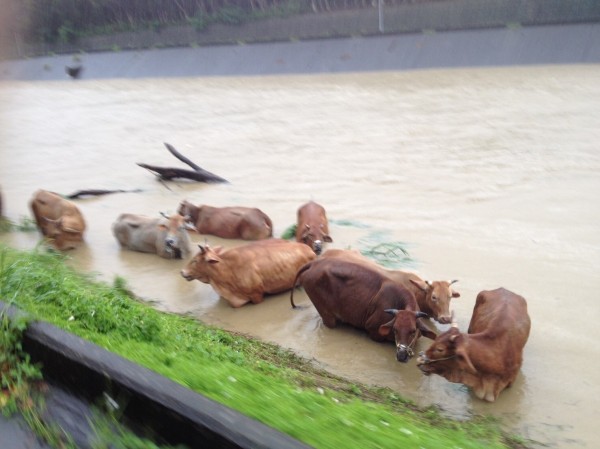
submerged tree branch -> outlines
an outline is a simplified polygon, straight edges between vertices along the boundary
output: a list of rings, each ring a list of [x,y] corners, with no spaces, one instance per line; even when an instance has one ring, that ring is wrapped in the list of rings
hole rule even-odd
[[[180,153],[171,145],[167,143],[164,143],[167,149],[178,159],[193,168],[195,170],[191,170],[169,167],[160,167],[138,162],[137,165],[150,171],[159,176],[160,179],[165,180],[170,180],[179,178],[208,183],[227,183],[227,180],[217,175],[203,169],[199,166]]]

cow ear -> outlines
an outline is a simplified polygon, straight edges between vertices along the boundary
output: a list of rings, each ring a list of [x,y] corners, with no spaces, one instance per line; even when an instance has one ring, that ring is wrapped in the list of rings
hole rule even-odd
[[[162,223],[159,223],[158,226],[159,229],[162,230],[166,230],[168,229],[166,225]]]
[[[410,279],[410,281],[420,289],[423,291],[427,291],[428,289],[428,284],[424,281],[420,280]]]
[[[381,336],[385,337],[389,336],[390,333],[393,327],[394,319],[393,319],[387,323],[380,326],[378,331]]]
[[[434,340],[437,338],[437,334],[433,331],[426,327],[421,321],[417,320],[417,327],[420,331],[422,336],[423,336],[432,340]]]
[[[215,264],[221,261],[220,257],[217,257],[219,256],[215,254],[211,254],[206,257],[207,262],[210,264]]]
[[[323,241],[326,242],[331,243],[333,242],[332,238],[328,235],[327,234],[323,236]]]
[[[466,349],[466,345],[463,343],[457,347],[455,352],[457,357],[459,361],[463,362],[466,366],[468,371],[472,373],[473,374],[477,374],[477,370],[476,369],[472,363],[470,358]]]
[[[460,293],[455,291],[452,291],[452,296],[453,298],[457,298],[460,297]]]

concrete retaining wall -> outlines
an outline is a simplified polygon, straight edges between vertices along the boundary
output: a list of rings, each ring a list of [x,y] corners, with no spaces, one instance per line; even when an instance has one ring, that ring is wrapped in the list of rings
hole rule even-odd
[[[424,69],[444,67],[469,67],[544,64],[589,64],[600,63],[600,23],[586,24],[556,25],[516,28],[501,28],[401,35],[244,45],[228,45],[209,47],[112,52],[78,55],[76,60],[70,55],[66,55],[0,62],[0,80],[67,80],[65,66],[83,65],[82,78],[133,78],[152,77],[241,76],[283,74],[326,73]]]
[[[184,444],[190,448],[259,449],[306,449],[310,447],[280,432],[184,387],[152,371],[131,362],[100,347],[45,322],[32,322],[24,334],[23,349],[31,355],[32,362],[42,362],[44,378],[57,388],[73,396],[72,402],[77,404],[83,399],[91,404],[97,404],[107,392],[112,398],[127,397],[122,416],[133,427],[142,425],[151,429],[170,445]],[[72,433],[81,432],[86,423],[82,416],[72,424]],[[9,317],[19,313],[16,309],[8,307],[0,301],[0,312],[7,311]],[[85,447],[85,435],[79,437],[78,447]]]

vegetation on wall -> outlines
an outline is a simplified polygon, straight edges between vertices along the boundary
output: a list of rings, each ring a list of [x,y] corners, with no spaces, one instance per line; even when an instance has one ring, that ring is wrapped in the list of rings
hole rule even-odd
[[[300,13],[330,11],[345,9],[372,7],[372,2],[365,0],[127,0],[3,0],[3,8],[12,11],[18,20],[20,31],[27,41],[36,42],[71,42],[80,36],[126,30],[151,29],[158,32],[164,26],[176,24],[189,24],[200,30],[213,23],[236,25],[247,21],[270,17],[284,17]],[[402,0],[387,0],[388,5]]]

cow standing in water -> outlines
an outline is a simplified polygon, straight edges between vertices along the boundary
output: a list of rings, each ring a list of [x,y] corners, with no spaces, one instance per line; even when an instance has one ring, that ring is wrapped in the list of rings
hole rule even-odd
[[[198,233],[213,235],[223,238],[231,239],[254,240],[266,239],[272,237],[273,227],[272,221],[264,212],[257,208],[243,207],[239,206],[231,207],[216,207],[205,205],[196,206],[185,200],[180,203],[178,213],[186,217],[189,222],[194,225]]]
[[[291,289],[294,283],[296,273],[300,267],[316,257],[313,251],[305,245],[280,239],[267,239],[224,250],[220,247],[212,248],[207,245],[199,245],[199,251],[180,273],[187,281],[198,280],[212,286],[215,291],[233,307],[237,308],[249,303],[257,304],[263,302],[265,294],[275,294]]]
[[[333,329],[338,323],[345,323],[366,331],[373,341],[391,341],[396,343],[396,359],[401,362],[407,362],[413,355],[414,346],[421,335],[433,339],[437,336],[419,320],[428,316],[419,310],[416,300],[411,292],[373,268],[365,265],[331,258],[321,258],[304,265],[298,272],[294,286],[302,286],[321,317],[324,325]],[[294,308],[293,291],[290,297],[291,304]]]
[[[297,224],[295,237],[297,242],[301,242],[311,247],[316,254],[320,255],[323,249],[323,243],[333,241],[329,234],[328,221],[324,207],[314,201],[310,201],[299,208],[297,212]]]
[[[66,250],[76,248],[83,240],[83,236],[86,229],[86,223],[82,214],[76,205],[72,202],[63,198],[55,193],[44,190],[37,190],[30,202],[30,207],[34,216],[37,225],[43,236],[50,240],[51,244],[58,250]]]
[[[354,250],[330,249],[323,253],[322,257],[350,261],[368,266],[376,269],[394,281],[399,283],[413,293],[419,306],[419,310],[425,313],[430,317],[442,324],[448,324],[451,322],[450,305],[450,299],[460,297],[460,293],[452,289],[451,285],[457,282],[457,280],[445,280],[435,281],[423,280],[417,275],[413,273],[396,270],[390,270],[383,267]]]
[[[495,401],[500,393],[514,382],[521,367],[523,359],[523,349],[528,339],[531,324],[527,309],[527,303],[523,297],[503,288],[490,291],[483,291],[478,294],[467,334],[461,333],[455,324],[447,331],[439,335],[428,350],[419,354],[418,366],[424,374],[437,374],[454,383],[461,383],[470,387],[478,398],[491,402]]]
[[[178,214],[174,214],[169,217],[155,218],[134,214],[124,213],[119,216],[113,225],[112,230],[114,235],[122,247],[134,251],[157,254],[161,257],[168,259],[186,259],[191,253],[191,245],[189,236],[187,232],[184,217]]]

